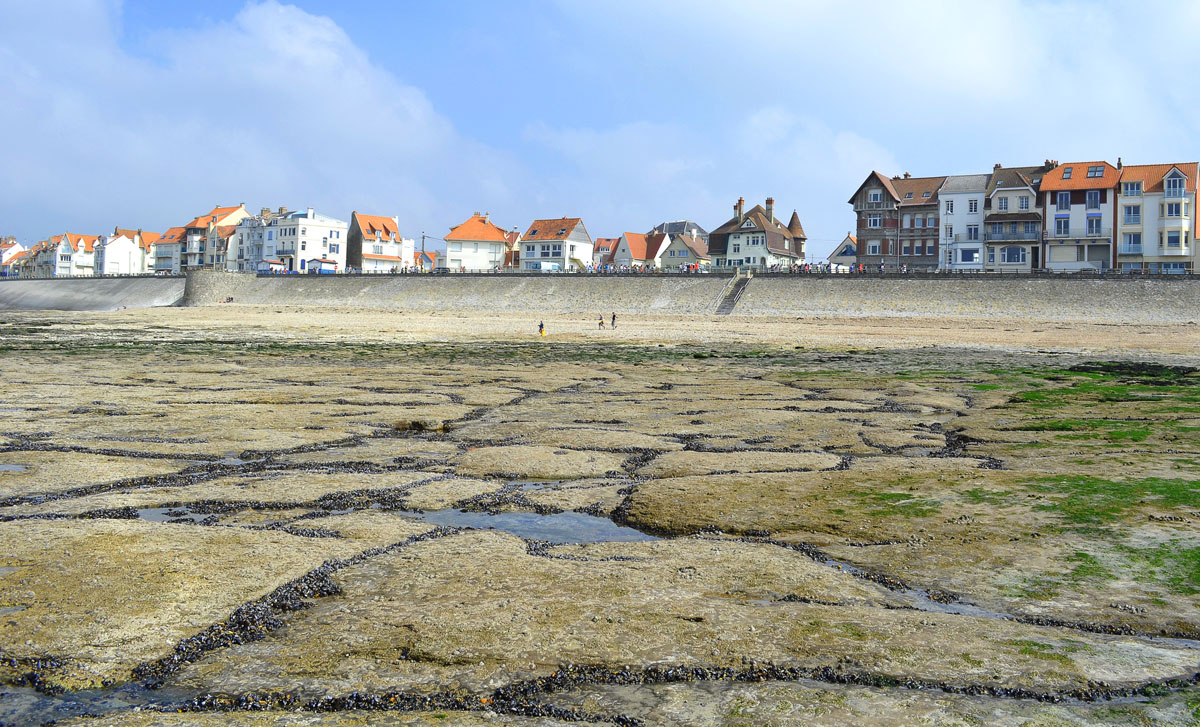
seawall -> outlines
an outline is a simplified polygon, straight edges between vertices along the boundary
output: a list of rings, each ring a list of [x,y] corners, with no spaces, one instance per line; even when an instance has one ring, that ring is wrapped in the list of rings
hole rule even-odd
[[[59,310],[92,311],[117,310],[123,308],[174,306],[182,304],[186,281],[181,277],[147,277],[91,277],[0,280],[0,310]]]
[[[733,315],[941,317],[948,316],[980,319],[983,326],[987,320],[1007,318],[1123,324],[1183,323],[1200,321],[1200,280],[1181,277],[1142,278],[1116,277],[1095,279],[1054,276],[1005,277],[986,275],[917,277],[901,276],[756,276],[745,290]]]
[[[211,305],[232,296],[235,304],[293,304],[355,306],[423,311],[455,310],[536,313],[562,312],[619,313],[703,314],[712,313],[730,278],[712,275],[677,276],[503,275],[303,275],[258,277],[246,274],[211,272],[189,273],[185,305]]]

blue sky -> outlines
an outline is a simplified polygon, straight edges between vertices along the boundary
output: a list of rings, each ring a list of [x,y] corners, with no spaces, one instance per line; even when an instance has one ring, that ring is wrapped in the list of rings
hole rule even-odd
[[[312,207],[344,219],[354,210],[398,216],[407,236],[438,235],[479,209],[503,226],[525,228],[534,217],[581,216],[594,238],[644,230],[663,220],[690,218],[711,229],[725,220],[739,195],[754,203],[773,195],[786,214],[797,208],[810,237],[810,257],[821,259],[854,224],[846,199],[870,170],[924,175],[988,172],[994,165],[1101,159],[1143,163],[1200,159],[1200,88],[1191,69],[1200,67],[1200,2],[1115,3],[1096,1],[896,2],[655,0],[513,0],[505,2],[231,1],[0,0],[0,203],[0,232],[32,242],[60,232],[101,233],[117,225],[162,231],[218,205]]]

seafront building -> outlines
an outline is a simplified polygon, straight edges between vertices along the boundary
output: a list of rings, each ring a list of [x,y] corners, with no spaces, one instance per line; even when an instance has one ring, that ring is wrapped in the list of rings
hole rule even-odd
[[[1042,244],[1044,221],[1039,192],[1044,175],[1058,163],[1047,160],[1042,166],[1004,168],[1001,164],[996,165],[988,183],[984,232],[985,250],[981,258],[982,269],[989,272],[1016,272],[1027,273],[1040,268],[1042,259]]]
[[[1120,272],[1173,273],[1195,273],[1195,246],[1197,177],[1200,171],[1196,162],[1128,166],[1121,167],[1121,180],[1117,200],[1117,265]]]
[[[940,234],[940,247],[942,254],[939,267],[943,269],[978,272],[983,269],[984,224],[986,195],[991,175],[958,175],[946,177],[937,193],[942,208],[941,219]],[[923,224],[928,221],[928,215],[912,215],[906,212],[902,218],[902,226],[909,229],[916,229],[913,225],[918,222]],[[912,255],[912,249],[902,249],[902,255]]]
[[[102,237],[95,247],[94,269],[97,275],[140,275],[154,272],[154,248],[161,236],[160,233],[114,227],[113,234]]]
[[[391,273],[408,271],[416,261],[414,240],[400,236],[398,218],[364,214],[354,211],[351,216],[347,236],[346,266],[350,270],[368,273]]]
[[[1041,186],[1042,200],[1045,207],[1043,257],[1045,269],[1053,272],[1106,271],[1113,267],[1115,259],[1113,240],[1117,189],[1120,183],[1121,169],[1102,161],[1064,163],[1048,171],[1043,178]]]
[[[768,197],[764,206],[756,206],[746,212],[744,198],[739,197],[733,208],[734,216],[710,233],[707,252],[715,268],[732,268],[744,266],[770,267],[786,267],[804,262],[806,237],[797,213],[793,210],[789,223],[785,224],[774,215],[774,198]]]
[[[444,266],[452,270],[491,270],[513,265],[520,237],[516,229],[504,230],[490,221],[490,214],[475,212],[469,219],[451,229],[445,237],[446,248]]]
[[[211,246],[219,239],[219,234],[210,234],[216,227],[227,227],[234,228],[243,219],[250,216],[242,203],[237,206],[217,207],[207,213],[197,217],[183,226],[185,231],[181,256],[180,269],[184,271],[201,269],[213,266],[217,251]]]
[[[711,258],[708,253],[708,246],[706,241],[699,238],[682,234],[670,234],[667,242],[660,251],[659,260],[659,267],[668,270],[672,270],[681,268],[687,269],[706,270],[711,267]]]
[[[898,269],[903,266],[913,270],[935,270],[939,262],[939,190],[946,177],[912,177],[909,173],[889,178],[876,171],[872,171],[849,200],[857,216],[857,262],[872,270],[881,266]]]
[[[619,267],[638,267],[661,268],[660,260],[667,247],[668,235],[664,233],[653,233],[645,234],[625,232],[618,239],[610,258],[610,263]]]
[[[533,222],[522,237],[520,258],[522,269],[536,271],[583,270],[592,262],[594,251],[593,241],[581,219],[564,217],[555,219],[540,219]]]
[[[611,257],[620,239],[621,238],[597,238],[594,240],[593,255],[593,265],[598,267],[611,264]]]

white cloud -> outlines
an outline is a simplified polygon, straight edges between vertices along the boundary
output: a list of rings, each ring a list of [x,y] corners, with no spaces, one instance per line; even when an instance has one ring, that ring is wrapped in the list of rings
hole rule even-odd
[[[36,239],[65,229],[98,232],[116,224],[159,229],[184,221],[215,204],[246,202],[248,206],[311,206],[343,219],[354,209],[401,216],[407,232],[438,234],[478,206],[511,204],[523,174],[510,157],[465,138],[434,109],[424,93],[376,65],[334,21],[268,0],[249,4],[233,20],[198,29],[177,31],[152,39],[159,60],[134,57],[120,50],[113,6],[79,2],[76,13],[59,28],[46,28],[47,13],[6,7],[0,14],[7,42],[16,41],[0,71],[0,95],[12,102],[0,117],[0,131],[11,141],[0,154],[7,174],[0,181],[0,219],[20,236]],[[21,45],[19,38],[52,39],[51,53],[32,41]]]

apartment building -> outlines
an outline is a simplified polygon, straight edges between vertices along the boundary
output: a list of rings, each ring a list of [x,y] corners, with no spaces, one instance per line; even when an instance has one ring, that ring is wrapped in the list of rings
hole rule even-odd
[[[475,212],[469,219],[451,229],[444,239],[446,244],[444,263],[446,267],[456,270],[489,270],[504,267],[511,259],[520,240],[520,236],[516,229],[504,230],[490,221],[490,214]]]
[[[415,263],[423,262],[415,257],[414,240],[402,237],[398,230],[398,218],[363,214],[356,211],[352,213],[347,238],[347,254],[346,263],[349,268],[369,273],[392,273],[408,271]]]
[[[985,245],[981,258],[981,269],[990,272],[1030,272],[1041,268],[1042,260],[1043,215],[1039,194],[1043,177],[1057,163],[1047,160],[1043,165],[1007,168],[997,163],[990,176],[985,203],[984,239]]]
[[[1116,259],[1113,241],[1117,191],[1122,171],[1106,161],[1064,163],[1048,171],[1043,178],[1040,190],[1045,211],[1043,252],[1044,268],[1052,272],[1105,271],[1112,268]]]
[[[1195,234],[1197,218],[1196,203],[1198,167],[1197,162],[1169,164],[1129,165],[1122,167],[1118,158],[1121,174],[1117,205],[1117,263],[1119,271],[1174,274],[1195,273]]]
[[[913,177],[907,173],[889,178],[873,170],[848,201],[853,207],[857,218],[857,262],[873,270],[881,267],[895,270],[903,266],[915,270],[935,270],[939,263],[939,190],[947,177]]]
[[[941,209],[940,246],[942,253],[938,267],[944,270],[978,272],[983,270],[984,222],[985,218],[987,193],[991,174],[957,175],[946,177],[938,192]],[[902,227],[908,227],[908,214],[903,214]]]
[[[250,216],[242,203],[237,206],[216,207],[206,214],[197,217],[184,225],[184,233],[180,253],[180,268],[174,272],[211,267],[210,257],[215,259],[215,253],[210,248],[210,230],[215,227],[224,226],[234,227],[245,218]],[[160,239],[160,246],[165,243]],[[156,270],[158,265],[156,257]]]

